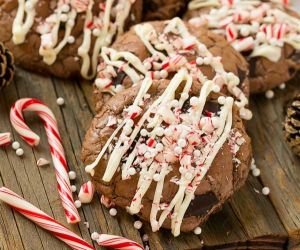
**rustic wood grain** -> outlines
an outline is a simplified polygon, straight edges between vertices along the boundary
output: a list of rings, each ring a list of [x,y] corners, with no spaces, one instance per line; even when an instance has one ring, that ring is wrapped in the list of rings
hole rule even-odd
[[[284,241],[289,239],[291,249],[300,243],[299,231],[300,225],[298,219],[300,199],[297,195],[299,190],[300,166],[299,160],[293,156],[283,140],[281,129],[283,117],[283,103],[300,88],[297,80],[285,90],[276,92],[276,98],[268,100],[263,96],[254,96],[252,108],[255,118],[249,124],[249,132],[253,140],[254,151],[257,164],[262,170],[261,178],[249,177],[245,186],[238,192],[232,198],[219,213],[213,215],[203,227],[203,233],[200,238],[191,233],[174,238],[168,231],[164,230],[158,233],[152,233],[150,227],[145,223],[143,231],[149,235],[151,249],[192,249],[199,248],[203,241],[206,248],[217,245],[230,247],[245,244],[252,245],[265,244],[261,242],[276,241],[272,236],[277,235],[278,245],[282,246]],[[0,162],[1,184],[6,186],[17,192],[90,242],[90,234],[94,231],[100,231],[125,236],[141,243],[141,234],[132,227],[134,219],[123,211],[119,211],[118,216],[114,218],[110,216],[106,208],[101,207],[98,195],[90,205],[84,205],[80,211],[82,222],[77,226],[67,225],[57,192],[53,166],[38,168],[35,161],[41,157],[51,159],[46,136],[42,125],[36,115],[32,114],[25,115],[30,127],[41,136],[41,144],[33,149],[24,143],[12,130],[8,117],[11,104],[20,97],[34,97],[42,100],[49,105],[57,117],[69,165],[77,174],[76,187],[80,189],[80,183],[89,180],[84,171],[84,167],[80,159],[81,144],[86,130],[93,116],[93,104],[91,98],[92,86],[86,82],[79,83],[48,78],[40,76],[18,69],[15,82],[0,94],[0,130],[13,132],[16,140],[20,141],[25,153],[24,157],[18,158],[10,147],[0,151]],[[65,245],[54,238],[1,203],[0,230],[0,249],[68,249]],[[269,197],[256,192],[261,190],[263,186],[271,187],[271,193]],[[55,103],[58,96],[65,98],[65,105],[60,107]],[[90,225],[89,229],[82,223],[87,220]]]
[[[283,108],[288,99],[300,91],[300,77],[296,78],[285,90],[276,90],[276,95],[274,99],[268,101],[262,94],[251,98],[251,108],[254,114],[254,119],[248,123],[248,128],[252,141],[256,163],[261,170],[261,175],[258,179],[250,175],[245,186],[226,203],[221,211],[212,216],[202,228],[204,233],[199,237],[191,233],[174,238],[167,230],[162,230],[158,233],[152,233],[149,225],[145,222],[141,233],[133,228],[134,219],[123,211],[119,210],[116,217],[111,217],[106,209],[101,204],[98,194],[91,204],[83,206],[80,210],[82,222],[75,226],[71,226],[66,223],[65,217],[56,188],[56,182],[53,165],[40,168],[36,166],[36,161],[41,157],[51,160],[47,138],[43,127],[36,115],[32,114],[26,114],[26,118],[31,128],[41,136],[41,142],[39,146],[33,149],[23,142],[13,130],[9,121],[9,107],[20,97],[33,97],[43,100],[53,111],[57,118],[70,168],[77,172],[77,178],[74,183],[79,190],[81,183],[88,180],[88,176],[84,173],[84,167],[80,159],[81,144],[86,130],[94,114],[92,95],[92,88],[89,82],[83,81],[64,81],[40,76],[18,69],[14,82],[0,93],[0,131],[9,131],[13,133],[14,138],[20,142],[26,154],[21,158],[17,157],[11,146],[0,150],[0,186],[4,185],[16,192],[32,203],[93,244],[89,236],[94,231],[122,235],[141,243],[142,232],[147,233],[150,239],[150,247],[155,250],[198,249],[204,244],[203,249],[291,249],[295,250],[300,248],[300,160],[292,154],[284,140],[282,132],[282,124],[284,117]],[[68,249],[65,245],[0,202],[0,249],[6,250],[41,249],[49,250]],[[264,186],[270,187],[271,191],[270,196],[265,196],[259,193]],[[59,96],[64,97],[66,104],[62,107],[57,106],[56,100]],[[276,243],[274,247],[265,247],[271,242]],[[89,229],[84,224],[85,220],[89,222]],[[300,1],[293,1],[297,5],[300,9]],[[95,246],[98,250],[102,248]]]

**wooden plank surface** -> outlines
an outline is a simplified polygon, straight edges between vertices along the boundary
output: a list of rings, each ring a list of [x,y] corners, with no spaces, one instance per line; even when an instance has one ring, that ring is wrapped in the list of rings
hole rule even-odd
[[[262,171],[261,178],[256,178],[250,175],[246,184],[224,207],[222,211],[212,216],[210,220],[203,227],[203,233],[200,238],[191,233],[175,238],[166,230],[154,234],[148,225],[144,226],[143,231],[149,235],[151,249],[190,249],[200,247],[203,239],[205,246],[235,244],[260,238],[269,239],[274,234],[290,240],[291,247],[300,243],[299,230],[300,199],[299,195],[300,161],[293,156],[283,140],[282,130],[283,110],[283,104],[288,98],[299,90],[299,83],[296,81],[283,91],[276,91],[276,98],[268,101],[263,95],[252,98],[252,107],[254,114],[254,118],[249,124],[249,132],[252,137],[256,161]],[[0,151],[0,161],[1,185],[5,185],[23,196],[28,200],[91,242],[89,235],[95,230],[124,236],[137,241],[141,243],[141,234],[132,227],[134,219],[120,210],[116,218],[110,216],[107,210],[101,206],[98,195],[90,205],[84,205],[80,211],[82,222],[77,226],[67,225],[57,192],[53,166],[38,168],[35,163],[38,158],[43,157],[51,160],[44,128],[36,116],[31,114],[25,116],[32,129],[41,135],[41,143],[38,147],[33,149],[20,140],[11,127],[8,117],[9,108],[14,101],[21,97],[33,97],[41,99],[51,107],[59,122],[59,126],[70,167],[77,172],[77,179],[75,183],[78,189],[82,182],[88,179],[80,158],[81,144],[86,130],[93,116],[93,107],[91,97],[92,88],[90,84],[86,82],[77,83],[42,77],[18,69],[14,83],[0,93],[0,131],[12,131],[16,140],[20,141],[25,153],[22,158],[17,157],[10,147]],[[0,231],[0,249],[68,249],[63,244],[16,213],[12,212],[7,206],[1,204]],[[260,190],[264,186],[268,186],[272,189],[269,197],[259,194],[254,190]],[[56,100],[59,96],[64,97],[66,104],[62,107],[57,106]],[[87,220],[90,224],[89,229],[82,223]]]
[[[284,116],[283,107],[288,99],[300,91],[300,76],[284,90],[276,90],[276,95],[274,99],[268,101],[262,94],[251,98],[251,107],[255,117],[248,125],[249,134],[252,138],[255,159],[261,171],[261,175],[258,179],[250,175],[246,184],[224,207],[221,211],[211,217],[209,221],[202,227],[203,232],[200,238],[191,233],[175,238],[167,231],[163,230],[158,233],[152,233],[150,227],[145,223],[142,231],[149,235],[151,249],[196,249],[204,244],[204,248],[217,245],[229,246],[240,245],[248,247],[259,242],[272,241],[277,240],[281,242],[287,241],[285,248],[300,250],[300,160],[293,155],[284,141],[282,131],[282,124]],[[88,180],[87,176],[80,158],[81,144],[86,130],[93,116],[92,88],[89,82],[78,82],[64,81],[40,76],[18,69],[14,82],[7,88],[0,92],[0,131],[11,131],[15,139],[19,141],[26,154],[21,158],[17,157],[11,146],[0,150],[0,184],[12,189],[91,243],[89,235],[94,231],[122,235],[142,244],[142,233],[133,228],[133,218],[119,209],[117,217],[111,217],[106,208],[101,206],[99,195],[95,198],[91,204],[83,206],[79,211],[83,221],[76,226],[67,225],[59,197],[56,190],[56,181],[52,164],[46,167],[40,168],[36,167],[36,160],[42,157],[51,160],[46,136],[42,125],[37,117],[31,114],[25,116],[31,128],[41,136],[41,142],[39,146],[33,149],[23,142],[12,129],[9,120],[9,111],[11,104],[21,97],[36,97],[47,103],[56,115],[70,167],[77,173],[77,178],[74,184],[79,188],[82,182]],[[0,202],[0,249],[10,250],[35,249],[53,250],[60,249],[68,249],[65,245]],[[271,192],[267,197],[258,192],[265,186],[270,186]],[[66,103],[62,108],[56,105],[56,98],[62,96]],[[84,225],[85,220],[89,222],[90,229]],[[300,1],[295,3],[300,5]]]

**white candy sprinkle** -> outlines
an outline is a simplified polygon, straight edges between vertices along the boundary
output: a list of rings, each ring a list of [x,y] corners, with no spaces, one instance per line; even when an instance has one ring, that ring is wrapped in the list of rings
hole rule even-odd
[[[270,188],[268,187],[263,187],[262,190],[263,195],[269,195],[270,191]]]
[[[12,144],[12,147],[14,150],[18,150],[16,149],[20,148],[20,143],[18,141],[14,141]]]
[[[156,135],[159,136],[163,136],[164,132],[164,129],[161,127],[157,127],[155,130]]]
[[[212,91],[216,93],[219,93],[221,89],[218,85],[214,85],[216,86],[213,86]]]
[[[178,146],[174,148],[174,152],[179,155],[180,154],[182,153],[182,148]]]
[[[254,164],[256,163],[252,164],[251,165],[250,169],[253,170],[257,168],[258,167]]]
[[[157,182],[160,181],[160,177],[161,179],[160,174],[156,173],[155,175],[154,173],[153,180]]]
[[[258,177],[260,174],[260,169],[256,168],[252,170],[252,175],[256,177]]]
[[[200,99],[194,96],[192,98],[191,96],[190,103],[191,106],[195,106],[199,105],[199,101],[200,102],[199,100]]]
[[[84,222],[84,224],[88,229],[89,227],[89,222]]]
[[[164,79],[168,77],[168,72],[165,70],[161,70],[160,73],[160,77]]]
[[[171,136],[173,133],[171,129],[170,128],[166,128],[164,131],[165,136]]]
[[[60,19],[62,22],[66,22],[68,20],[68,16],[66,14],[62,14],[60,15]]]
[[[77,188],[75,185],[72,185],[71,188],[72,192],[76,192]]]
[[[266,98],[268,99],[272,99],[274,96],[274,91],[272,90],[267,90],[265,93]]]
[[[134,224],[134,228],[139,229],[137,230],[141,229],[142,225],[143,225],[141,221],[135,221]]]
[[[203,63],[207,65],[211,64],[212,60],[212,58],[210,57],[204,57],[203,62]]]
[[[93,28],[93,35],[96,36],[100,36],[101,35],[101,31],[99,29],[95,28],[94,30]]]
[[[178,140],[178,145],[182,148],[184,148],[185,147],[187,143],[186,144],[186,140],[181,138],[181,139]]]
[[[97,240],[99,238],[99,234],[97,232],[93,232],[91,235],[92,240]]]
[[[164,147],[162,143],[157,143],[156,146],[157,151],[160,152],[162,151]]]
[[[134,121],[132,119],[128,119],[126,122],[126,126],[127,125],[131,127],[134,125]]]
[[[224,105],[226,100],[227,99],[223,96],[219,96],[221,97],[218,97],[218,102],[219,104]]]
[[[250,34],[250,30],[249,27],[245,26],[241,28],[240,33],[242,36],[246,37]]]
[[[131,134],[132,130],[131,126],[125,125],[127,126],[124,126],[123,130],[125,134],[126,135],[127,135]]]
[[[111,208],[109,211],[109,214],[112,216],[116,216],[117,214],[117,210],[115,208]]]
[[[65,101],[64,102],[64,98],[60,97],[58,97],[56,101],[57,105],[61,106],[64,105]]]
[[[279,89],[283,90],[284,89],[286,88],[286,84],[284,83],[283,83],[279,85]]]
[[[136,169],[132,167],[128,169],[128,174],[131,175],[135,175],[136,173]]]
[[[148,135],[148,133],[146,129],[142,129],[140,132],[141,136],[145,136],[144,137]]]
[[[187,100],[189,96],[188,93],[182,93],[181,96],[182,99]]]
[[[82,205],[80,200],[76,200],[74,203],[76,207],[76,208],[80,208],[81,206]]]
[[[73,36],[69,36],[67,40],[69,44],[73,44],[75,41],[75,37]]]
[[[75,180],[76,178],[76,172],[72,171],[71,171],[68,173],[69,177],[70,180]]]
[[[64,12],[69,12],[70,8],[68,4],[65,4],[61,6],[61,10]]]
[[[202,229],[200,227],[196,227],[194,230],[194,234],[199,235],[202,233]]]
[[[179,103],[178,100],[175,99],[171,101],[171,106],[174,107],[178,107]]]
[[[72,20],[68,20],[67,23],[68,26],[73,27],[75,24],[76,23]]]
[[[195,150],[193,153],[195,157],[199,157],[201,153],[200,150]]]
[[[196,59],[196,64],[199,65],[203,65],[204,61],[203,63],[203,58],[199,57]]]
[[[22,148],[18,148],[16,151],[16,155],[18,156],[22,156],[24,154],[24,150]]]

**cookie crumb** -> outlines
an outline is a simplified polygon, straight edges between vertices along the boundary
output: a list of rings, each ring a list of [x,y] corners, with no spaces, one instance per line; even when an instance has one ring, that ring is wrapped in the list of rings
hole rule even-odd
[[[37,166],[40,167],[49,165],[50,162],[47,160],[43,158],[39,158],[37,161]]]

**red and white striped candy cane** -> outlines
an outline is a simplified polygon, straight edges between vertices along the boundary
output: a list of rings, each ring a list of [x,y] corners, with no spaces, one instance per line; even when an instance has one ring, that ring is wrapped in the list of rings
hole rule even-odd
[[[12,141],[11,133],[7,132],[3,133],[0,133],[0,146],[5,146],[9,145]]]
[[[101,234],[93,233],[92,238],[94,238],[95,239],[98,244],[98,245],[115,249],[124,250],[143,250],[144,248],[139,244],[126,238],[119,236],[105,234]]]
[[[228,42],[231,42],[237,39],[238,35],[238,33],[235,25],[233,24],[229,24],[226,28],[226,37]]]
[[[80,217],[74,202],[71,189],[70,180],[68,174],[69,169],[67,164],[65,155],[60,136],[58,129],[57,122],[55,117],[51,110],[43,103],[36,99],[28,98],[24,98],[19,100],[12,106],[10,114],[11,123],[16,130],[25,141],[32,146],[39,145],[40,137],[31,130],[26,124],[22,115],[22,111],[31,111],[36,112],[41,119],[43,121],[51,151],[53,162],[56,171],[57,186],[62,203],[67,219],[68,223],[76,223],[80,221]]]
[[[0,187],[0,200],[6,203],[14,209],[30,220],[34,222],[34,223],[48,231],[52,234],[59,239],[64,242],[73,249],[78,250],[94,250],[95,248],[87,242],[77,235],[56,221],[51,217],[12,191],[4,187]]]
[[[90,203],[92,200],[94,195],[95,189],[93,183],[90,181],[89,181],[85,183],[81,186],[78,196],[78,197],[82,204],[83,203]]]

